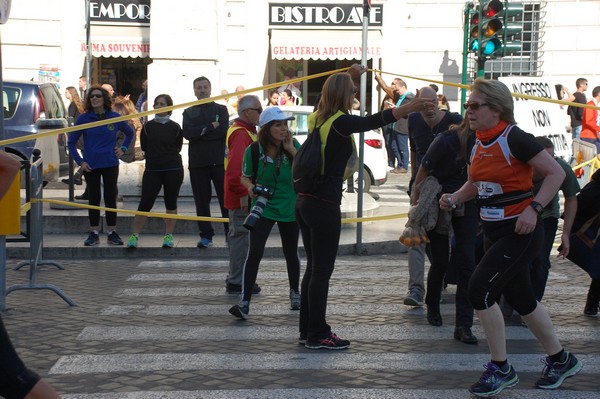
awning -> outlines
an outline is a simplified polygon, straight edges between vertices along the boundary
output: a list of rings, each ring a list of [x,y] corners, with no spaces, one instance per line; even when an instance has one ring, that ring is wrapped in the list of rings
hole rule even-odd
[[[90,39],[91,43],[93,57],[131,57],[135,58],[140,57],[142,58],[149,57],[150,47],[150,36],[149,27],[122,27],[92,26]],[[80,47],[82,52],[86,53],[86,45],[85,38],[83,36]]]
[[[361,59],[362,53],[362,31],[357,30],[271,30],[271,53],[273,59],[313,59],[317,60],[336,59]],[[377,58],[381,56],[382,37],[380,31],[368,31],[367,58]]]

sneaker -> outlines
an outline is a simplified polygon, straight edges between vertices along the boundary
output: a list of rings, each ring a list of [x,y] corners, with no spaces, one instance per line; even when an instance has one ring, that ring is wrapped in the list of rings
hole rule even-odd
[[[89,199],[87,191],[86,191],[80,195],[76,195],[74,198],[77,200],[87,200]]]
[[[598,314],[599,308],[599,297],[592,295],[588,293],[584,309],[584,314],[588,316],[595,316]]]
[[[229,294],[241,294],[242,292],[242,286],[240,285],[234,284],[227,282],[226,285],[226,292]],[[260,286],[257,285],[259,284],[255,284],[252,291],[252,294],[259,294],[262,290]]]
[[[568,352],[565,352],[566,359],[563,363],[557,362],[553,363],[548,356],[545,360],[545,366],[540,379],[536,383],[536,387],[543,389],[554,389],[559,387],[565,379],[578,373],[582,369],[583,365],[575,356]]]
[[[211,239],[207,238],[202,238],[198,241],[197,246],[199,248],[205,248],[212,247],[213,245],[213,243]]]
[[[84,245],[87,246],[91,246],[98,245],[99,243],[99,234],[94,232],[90,232],[88,238],[84,241]]]
[[[173,248],[174,246],[173,238],[172,234],[165,234],[163,238],[163,242],[162,247],[165,248]]]
[[[229,309],[229,313],[236,317],[240,318],[241,319],[246,320],[248,319],[249,309],[249,302],[245,301],[241,301],[238,305],[234,305]]]
[[[136,234],[131,234],[128,239],[127,246],[127,248],[137,248],[138,244],[138,235]]]
[[[345,349],[349,347],[351,341],[341,339],[334,333],[332,331],[328,337],[312,341],[307,339],[305,347],[309,349],[330,349],[334,350]]]
[[[307,339],[307,333],[300,333],[299,339],[298,340],[298,344],[301,345],[306,345]]]
[[[123,245],[123,242],[119,235],[118,235],[116,231],[112,231],[112,232],[108,234],[107,240],[109,244],[116,245]]]
[[[293,310],[300,310],[301,302],[301,298],[300,293],[292,289],[290,289],[290,295],[289,293],[290,303],[290,309]]]
[[[403,301],[404,305],[416,307],[421,307],[424,305],[423,300],[423,296],[418,290],[412,289],[408,291],[406,296]]]
[[[503,373],[499,366],[492,362],[489,362],[483,366],[486,369],[480,378],[478,382],[474,384],[469,388],[469,392],[480,397],[488,397],[496,395],[506,388],[514,387],[520,381],[512,365],[509,365],[509,370]]]

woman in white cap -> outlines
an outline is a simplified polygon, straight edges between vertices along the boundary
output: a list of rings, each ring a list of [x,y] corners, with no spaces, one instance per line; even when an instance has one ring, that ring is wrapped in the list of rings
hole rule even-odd
[[[281,111],[280,107],[269,107],[262,112],[259,119],[258,141],[248,147],[244,155],[241,183],[247,188],[252,201],[250,214],[243,225],[250,230],[250,246],[244,269],[241,301],[229,310],[231,314],[244,320],[248,318],[251,296],[266,243],[274,224],[277,223],[281,238],[283,251],[286,260],[290,291],[290,308],[295,311],[300,309],[299,281],[300,277],[300,263],[298,251],[299,228],[295,218],[294,210],[296,195],[292,185],[291,171],[293,158],[301,145],[293,138],[288,126],[288,121],[295,118]]]

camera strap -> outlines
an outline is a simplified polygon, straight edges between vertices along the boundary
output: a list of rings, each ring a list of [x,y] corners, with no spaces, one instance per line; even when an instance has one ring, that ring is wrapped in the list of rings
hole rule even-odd
[[[275,182],[275,186],[273,188],[274,192],[276,190],[278,182],[278,179],[282,162],[283,154],[282,148],[281,146],[278,150],[277,155],[275,161],[275,172],[273,176]],[[262,177],[266,168],[267,163],[268,163],[267,159],[267,155],[263,147],[259,144],[260,150],[262,151],[263,159],[263,167],[261,173],[261,177]]]

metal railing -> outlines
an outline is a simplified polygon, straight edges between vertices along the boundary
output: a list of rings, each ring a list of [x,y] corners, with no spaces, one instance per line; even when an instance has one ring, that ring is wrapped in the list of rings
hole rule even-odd
[[[30,165],[28,160],[26,170],[29,170],[30,179],[26,183],[28,187],[30,195],[31,207],[28,212],[30,216],[29,239],[31,250],[30,260],[19,263],[15,269],[17,270],[25,266],[30,266],[28,282],[23,284],[15,284],[5,288],[5,265],[6,253],[0,261],[0,271],[2,283],[0,285],[0,312],[5,311],[5,297],[12,292],[19,290],[49,290],[55,293],[71,306],[76,306],[76,303],[58,287],[52,284],[38,284],[36,281],[36,271],[38,266],[47,265],[52,265],[62,270],[65,268],[62,265],[55,261],[43,259],[43,201],[42,203],[44,182],[43,169],[43,163],[39,150],[34,150],[34,158]]]

